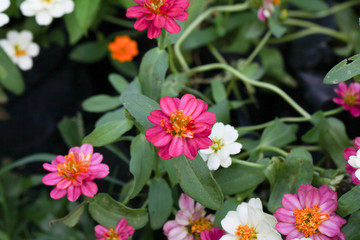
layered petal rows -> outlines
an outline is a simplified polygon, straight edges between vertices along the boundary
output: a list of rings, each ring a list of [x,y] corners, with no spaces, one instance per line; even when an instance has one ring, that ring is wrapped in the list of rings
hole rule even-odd
[[[110,229],[105,227],[101,225],[96,225],[95,228],[95,234],[96,240],[128,240],[128,238],[134,234],[134,229],[131,225],[127,225],[127,220],[124,218],[122,218],[113,229],[111,227]]]
[[[355,117],[359,117],[360,115],[360,84],[356,82],[352,83],[350,83],[348,87],[344,82],[338,84],[339,89],[335,89],[335,92],[340,96],[333,99],[333,101],[337,104],[342,105],[345,110],[349,111],[351,115]]]
[[[344,157],[347,162],[345,168],[351,177],[352,182],[355,184],[360,184],[360,137],[356,137],[353,141],[354,147],[349,147],[344,150]]]

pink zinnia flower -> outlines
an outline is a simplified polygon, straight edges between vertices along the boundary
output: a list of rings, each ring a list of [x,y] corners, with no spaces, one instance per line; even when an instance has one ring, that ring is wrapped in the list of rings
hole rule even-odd
[[[350,114],[355,117],[359,117],[360,115],[360,84],[356,82],[352,83],[349,84],[349,88],[345,83],[341,82],[343,83],[339,83],[339,89],[334,89],[336,93],[341,97],[339,98],[334,98],[333,101],[337,104],[341,105],[345,108],[343,109],[350,111]]]
[[[201,100],[195,98],[193,95],[187,94],[180,99],[179,98],[163,97],[160,101],[161,110],[153,110],[148,117],[149,121],[156,125],[146,130],[145,135],[148,141],[152,143],[155,146],[160,148],[158,153],[160,157],[167,160],[171,158],[180,156],[183,153],[188,158],[192,159],[196,157],[199,149],[206,149],[212,145],[212,140],[208,137],[211,132],[211,127],[216,121],[214,112],[206,112],[208,105]]]
[[[225,236],[225,231],[217,227],[213,227],[210,231],[208,230],[203,230],[200,235],[201,240],[219,240],[224,234]]]
[[[340,229],[342,225],[346,223],[346,221],[335,213],[337,206],[337,194],[325,184],[318,189],[309,184],[299,186],[298,194],[286,194],[283,196],[282,203],[283,207],[279,208],[275,211],[275,216],[278,221],[276,228],[281,234],[286,235],[286,240],[291,240],[295,238],[302,238],[306,237],[315,240],[345,240],[345,235]]]
[[[200,240],[200,235],[202,231],[207,230],[211,230],[213,227],[214,215],[210,214],[206,216],[205,208],[199,203],[195,203],[193,199],[186,195],[187,194],[182,193],[179,199],[179,205],[180,209],[176,215],[175,220],[167,221],[163,227],[164,233],[168,238],[168,240]]]
[[[264,21],[265,21],[272,16],[271,15],[275,12],[274,4],[278,6],[280,5],[280,1],[282,0],[263,0],[263,4],[259,9],[257,15],[259,20]]]
[[[360,165],[360,137],[356,137],[353,141],[354,147],[349,147],[344,150],[344,157],[347,162],[345,169],[350,174],[352,182],[357,185],[358,184],[360,184],[360,168],[359,163]]]
[[[156,38],[160,36],[163,27],[170,33],[178,33],[181,29],[174,19],[181,21],[185,21],[188,17],[188,12],[184,10],[189,6],[189,0],[134,0],[138,5],[131,7],[127,9],[126,17],[131,18],[138,18],[134,25],[134,28],[139,31],[143,31],[149,27],[147,35],[149,39]]]
[[[50,163],[43,163],[43,168],[51,172],[42,178],[43,183],[50,186],[57,185],[50,193],[51,198],[56,199],[63,198],[66,194],[69,201],[76,201],[82,193],[86,196],[93,197],[98,191],[97,185],[92,181],[97,178],[99,179],[106,177],[109,173],[109,166],[101,163],[103,156],[98,153],[93,153],[93,149],[92,145],[86,143],[79,147],[75,147],[71,148],[66,156],[59,155]]]
[[[114,229],[109,229],[101,225],[96,225],[95,228],[95,232],[96,240],[128,240],[129,236],[133,235],[134,233],[134,229],[131,225],[127,225],[127,220],[124,218],[119,221]]]

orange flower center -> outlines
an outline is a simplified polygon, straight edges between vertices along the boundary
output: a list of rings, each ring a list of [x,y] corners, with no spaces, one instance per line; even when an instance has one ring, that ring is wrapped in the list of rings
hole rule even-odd
[[[51,3],[52,0],[41,0],[44,2]]]
[[[16,56],[18,57],[27,55],[27,52],[26,51],[21,49],[19,45],[15,45],[14,47],[15,51],[15,56]]]
[[[296,221],[296,226],[300,232],[301,231],[305,236],[306,237],[308,237],[317,232],[320,224],[324,221],[330,218],[329,214],[322,214],[317,211],[320,209],[317,205],[313,205],[313,207],[311,208],[300,209],[294,210],[294,214]]]
[[[104,240],[123,240],[118,237],[118,233],[113,229],[109,229],[109,231],[108,232],[104,234]]]
[[[150,4],[146,4],[144,5],[154,13],[158,14],[160,13],[160,9],[164,4],[166,0],[150,0]]]
[[[177,135],[186,138],[192,138],[194,137],[194,133],[190,130],[188,129],[194,125],[194,122],[192,116],[184,116],[183,114],[183,110],[176,110],[170,113],[170,128],[164,124],[164,119],[161,120],[161,124],[160,125],[165,128],[167,132],[172,134],[173,135]]]
[[[281,0],[273,0],[273,3],[277,4],[275,5],[280,5]]]
[[[343,99],[344,103],[349,106],[351,107],[356,105],[358,97],[358,96],[353,94],[349,92],[348,92],[344,95]]]
[[[211,230],[212,226],[213,228],[213,223],[212,223],[207,219],[203,217],[201,217],[194,220],[190,220],[190,223],[188,227],[188,232],[194,236],[194,240],[200,240],[200,233],[204,230]]]
[[[91,162],[92,153],[91,155],[90,153],[85,156],[84,157],[84,153],[76,154],[74,152],[70,152],[69,155],[65,156],[66,161],[57,165],[57,168],[59,176],[63,176],[69,180],[75,180],[78,175],[82,173],[86,173]]]
[[[238,240],[253,240],[257,239],[257,235],[255,229],[256,228],[251,228],[247,226],[247,224],[243,226],[243,225],[240,224],[237,228],[235,232],[235,236],[238,237]]]

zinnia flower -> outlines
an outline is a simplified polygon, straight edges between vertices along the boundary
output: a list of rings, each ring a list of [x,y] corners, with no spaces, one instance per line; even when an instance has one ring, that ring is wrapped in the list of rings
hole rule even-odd
[[[344,157],[347,162],[345,169],[350,175],[353,183],[356,184],[360,184],[360,137],[356,137],[353,141],[354,147],[349,147],[344,150]]]
[[[342,105],[345,110],[350,111],[350,114],[355,117],[359,117],[360,115],[360,84],[356,82],[352,83],[349,84],[349,88],[345,83],[341,82],[343,83],[339,83],[339,89],[334,89],[334,91],[341,97],[339,98],[334,98],[333,100],[336,104],[341,105]]]
[[[217,170],[220,165],[225,168],[229,167],[231,164],[231,159],[230,154],[238,154],[241,150],[242,144],[235,142],[238,137],[238,133],[233,126],[229,125],[225,125],[220,122],[213,124],[211,133],[209,137],[212,141],[212,145],[208,149],[200,150],[199,153],[205,162],[206,160],[208,166],[210,170]]]
[[[138,55],[138,50],[137,43],[134,39],[133,41],[129,36],[117,36],[113,42],[109,43],[108,47],[111,52],[111,54],[112,58],[121,62],[123,62],[132,61],[133,57]]]
[[[20,9],[23,15],[28,17],[35,16],[36,22],[40,25],[49,25],[53,20],[53,18],[59,18],[66,14],[73,12],[74,8],[74,4],[73,0],[25,0],[20,4]]]
[[[273,14],[275,10],[274,8],[274,4],[278,6],[279,6],[280,2],[280,0],[263,0],[263,5],[258,11],[257,15],[259,20],[264,21],[266,21],[266,19],[270,18],[272,14]]]
[[[295,238],[291,240],[311,240],[311,238],[304,238],[298,239],[300,238]]]
[[[0,40],[0,45],[14,63],[18,65],[21,70],[28,70],[32,68],[33,64],[32,57],[36,57],[39,53],[40,49],[36,43],[32,42],[33,36],[31,32],[26,30],[19,32],[12,30],[7,33],[7,39]]]
[[[200,235],[202,231],[207,230],[211,230],[213,226],[214,215],[210,214],[206,216],[205,208],[199,203],[195,203],[193,199],[186,195],[187,194],[182,193],[179,199],[179,205],[180,209],[176,215],[175,220],[171,220],[166,222],[163,227],[164,233],[168,238],[168,240],[200,240]]]
[[[325,184],[318,189],[309,184],[299,186],[298,194],[285,194],[282,199],[282,203],[283,207],[279,208],[275,211],[275,216],[278,221],[276,228],[281,234],[286,235],[286,240],[291,240],[295,238],[309,238],[313,240],[323,239],[330,240],[345,240],[345,235],[340,229],[342,225],[346,223],[346,221],[335,213],[337,206],[337,194]]]
[[[181,29],[174,19],[179,21],[183,21],[187,20],[188,14],[185,10],[189,5],[189,0],[134,0],[138,5],[131,7],[127,9],[126,17],[131,18],[138,18],[134,25],[134,28],[139,31],[142,31],[148,28],[147,35],[149,39],[156,38],[160,36],[163,27],[170,33],[178,33]]]
[[[228,233],[219,240],[250,240],[254,239],[265,240],[280,240],[282,239],[279,233],[275,229],[276,219],[272,216],[263,212],[262,204],[259,198],[251,198],[248,203],[243,202],[237,207],[236,211],[229,211],[225,217],[221,222],[222,227]]]
[[[93,181],[95,178],[100,179],[106,177],[109,173],[109,169],[108,165],[101,163],[103,156],[98,153],[93,153],[93,149],[92,145],[86,143],[79,147],[75,147],[71,148],[66,156],[59,155],[50,163],[43,163],[43,168],[51,172],[44,176],[42,180],[44,184],[49,186],[56,185],[56,186],[50,193],[51,198],[56,199],[63,198],[66,194],[69,201],[74,201],[78,199],[81,193],[88,197],[92,197],[97,193],[98,189],[97,185]]]
[[[200,239],[203,240],[219,240],[224,234],[225,236],[225,231],[217,227],[214,227],[210,230],[203,230],[200,235]]]
[[[96,225],[95,228],[95,232],[96,240],[128,240],[129,237],[134,234],[134,229],[131,225],[127,225],[127,220],[124,218],[119,221],[114,229],[109,229],[101,225]]]
[[[154,146],[159,147],[159,156],[164,159],[168,159],[178,157],[183,153],[188,158],[192,159],[196,157],[199,149],[205,149],[212,145],[212,140],[208,137],[211,132],[211,127],[214,123],[216,121],[214,113],[206,111],[208,106],[206,103],[190,94],[186,94],[180,100],[179,98],[163,97],[160,101],[161,110],[153,110],[148,117],[149,121],[156,125],[146,130],[145,135],[148,141],[152,143]]]
[[[0,0],[0,27],[1,27],[8,23],[9,22],[9,18],[7,14],[3,13],[1,12],[3,12],[9,8],[10,4],[10,0]]]

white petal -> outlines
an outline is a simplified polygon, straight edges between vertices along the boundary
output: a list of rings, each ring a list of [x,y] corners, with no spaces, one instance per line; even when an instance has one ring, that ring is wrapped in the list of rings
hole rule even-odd
[[[209,164],[207,164],[210,170],[216,170],[218,169],[220,165],[220,161],[221,161],[218,155],[216,154],[212,154],[209,156],[208,163]]]
[[[260,222],[262,217],[262,213],[261,212],[259,213],[260,210],[252,208],[253,207],[248,206],[248,222],[249,227],[253,227],[256,228]]]
[[[219,239],[222,240],[238,240],[238,238],[234,236],[227,234],[225,235],[224,235]]]
[[[229,155],[227,158],[223,158],[221,159],[221,163],[220,163],[222,167],[227,168],[232,164],[232,161]]]
[[[39,53],[40,49],[38,44],[34,43],[31,43],[27,49],[27,51],[28,55],[32,57],[36,57]]]
[[[25,42],[32,42],[33,38],[33,35],[31,31],[27,30],[24,30],[19,33],[19,38],[20,38]]]
[[[215,136],[216,137],[219,139],[220,137],[221,139],[224,133],[224,124],[220,122],[218,122],[214,124],[212,128],[212,132],[211,132],[210,137],[212,140]]]
[[[250,206],[254,208],[255,209],[260,209],[261,211],[263,210],[262,205],[262,203],[260,199],[258,198],[251,198],[248,203],[249,205]]]
[[[360,181],[360,169],[358,169],[357,171],[356,169],[355,175]]]
[[[229,211],[226,215],[224,219],[221,221],[221,225],[226,232],[231,234],[234,235],[237,228],[241,223],[240,224],[240,220],[238,212],[234,211]]]
[[[0,27],[1,27],[8,23],[10,19],[9,18],[6,14],[2,13],[0,13]]]
[[[350,165],[355,168],[360,168],[359,163],[359,159],[355,156],[350,156],[348,161],[349,165]]]
[[[206,153],[201,152],[201,150],[198,152],[202,159],[206,162],[208,160],[209,156],[209,154],[204,154]]]
[[[223,137],[225,141],[225,143],[230,143],[236,141],[238,137],[238,133],[233,126],[229,125],[226,125],[224,128],[224,133]]]
[[[24,16],[35,16],[36,12],[31,5],[31,3],[24,1],[25,2],[21,3],[20,8],[21,11]]]
[[[18,64],[20,69],[26,71],[26,70],[30,70],[32,68],[33,64],[33,63],[32,59],[28,56],[25,56],[18,58]]]
[[[359,158],[360,160],[360,149],[359,149],[356,154],[357,158]]]
[[[267,223],[273,228],[275,228],[277,221],[275,217],[269,214],[264,213],[264,218]]]
[[[12,30],[8,32],[6,36],[9,42],[13,45],[18,44],[19,34],[17,31]]]
[[[13,46],[9,41],[5,40],[0,40],[0,45],[10,58],[11,57],[15,55],[15,50]]]
[[[63,4],[64,13],[69,13],[73,12],[74,8],[74,2],[71,0],[67,0],[69,1],[65,1]]]
[[[36,22],[40,25],[48,25],[52,22],[53,18],[49,13],[50,12],[45,11],[41,11],[36,14]]]
[[[244,225],[248,224],[249,220],[249,217],[248,204],[243,202],[244,203],[242,203],[237,207],[236,212],[237,210],[239,217],[240,215],[240,224],[244,226]]]
[[[2,12],[9,8],[10,4],[10,0],[0,0],[0,12]]]
[[[211,148],[207,148],[209,149],[202,149],[198,152],[201,152],[203,154],[210,154],[214,153],[214,150]]]
[[[241,144],[237,142],[234,142],[224,146],[223,149],[227,151],[230,154],[236,154],[240,153],[240,152],[242,148],[242,144]]]
[[[50,10],[51,15],[56,18],[60,17],[64,15],[64,10],[63,6],[59,3],[58,4],[54,4],[54,5]]]

